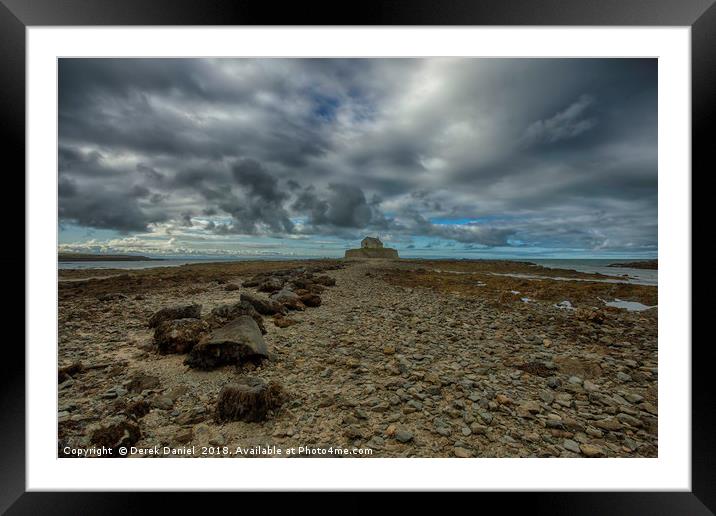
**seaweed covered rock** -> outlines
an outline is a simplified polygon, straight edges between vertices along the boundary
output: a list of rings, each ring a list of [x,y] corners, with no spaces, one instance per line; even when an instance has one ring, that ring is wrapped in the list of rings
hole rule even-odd
[[[188,353],[201,339],[205,335],[209,332],[209,323],[200,319],[179,319],[175,320],[163,321],[155,328],[154,338],[154,342],[159,352],[163,354],[174,353]]]
[[[268,383],[257,377],[246,377],[232,384],[225,385],[219,393],[215,410],[215,418],[217,422],[238,421],[257,422],[266,420],[271,412],[280,407],[286,399],[285,391],[280,385],[274,382]]]
[[[237,303],[222,305],[213,309],[209,317],[206,319],[212,329],[223,326],[230,321],[244,315],[252,317],[263,335],[267,333],[263,322],[263,318],[249,302],[242,300]]]
[[[202,305],[198,304],[193,304],[189,305],[169,307],[161,309],[152,315],[148,322],[148,327],[153,328],[157,327],[161,322],[170,320],[181,319],[199,319],[201,316],[201,311]]]
[[[112,450],[112,457],[123,456],[118,453],[119,447],[130,447],[137,443],[141,437],[141,431],[136,421],[124,415],[119,415],[111,418],[91,431],[90,436],[90,443],[95,446],[100,447],[106,447]]]
[[[242,302],[244,301],[250,304],[259,313],[263,315],[273,315],[279,313],[283,313],[285,310],[281,304],[274,300],[261,297],[246,293],[242,293],[240,299]]]
[[[316,294],[311,293],[307,293],[300,296],[300,299],[302,303],[309,307],[319,307],[321,304],[321,297]]]
[[[258,290],[264,292],[273,292],[281,290],[285,282],[281,279],[273,276],[268,278],[264,281],[258,286]]]
[[[238,364],[246,360],[251,360],[268,358],[268,350],[260,330],[254,319],[249,316],[242,315],[224,326],[214,331],[195,346],[194,346],[184,363],[192,368],[208,370],[230,364]]]
[[[295,293],[286,289],[284,289],[271,295],[270,299],[276,302],[289,309],[294,310],[303,310],[305,306],[302,302],[299,296]]]

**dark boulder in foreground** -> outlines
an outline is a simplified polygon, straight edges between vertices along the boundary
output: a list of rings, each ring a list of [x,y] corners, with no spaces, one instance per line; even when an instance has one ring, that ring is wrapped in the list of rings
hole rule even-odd
[[[260,330],[254,319],[249,316],[242,315],[228,324],[214,331],[195,346],[194,346],[184,363],[192,368],[208,370],[230,364],[237,364],[249,359],[262,359],[268,357],[268,350]]]
[[[242,302],[244,301],[252,305],[257,312],[263,315],[272,315],[285,312],[281,304],[274,300],[256,296],[246,293],[242,293],[240,299]]]
[[[157,327],[161,322],[169,320],[193,318],[191,319],[199,319],[201,316],[201,311],[202,305],[198,304],[193,304],[191,305],[168,307],[161,309],[152,315],[148,322],[148,326],[151,328]]]
[[[127,448],[136,444],[141,437],[141,432],[137,423],[130,418],[123,415],[119,415],[112,418],[91,432],[90,437],[90,443],[95,446],[100,447],[106,447],[112,449],[112,457],[122,457],[118,451],[121,446]]]
[[[217,422],[237,421],[257,422],[266,420],[270,412],[280,407],[284,402],[286,398],[285,392],[281,386],[274,382],[268,383],[257,377],[247,377],[233,384],[225,385],[219,393],[215,411],[215,418]]]
[[[205,335],[209,332],[209,324],[201,319],[179,319],[175,320],[163,321],[155,328],[154,338],[154,342],[159,352],[163,354],[174,353],[188,353],[201,339]]]

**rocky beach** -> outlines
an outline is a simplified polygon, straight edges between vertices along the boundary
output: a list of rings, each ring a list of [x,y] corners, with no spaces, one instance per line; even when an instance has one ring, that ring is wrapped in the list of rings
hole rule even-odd
[[[238,457],[260,448],[263,456],[281,456],[281,450],[302,449],[296,456],[332,456],[332,449],[355,450],[353,457],[654,457],[658,456],[657,286],[628,283],[625,279],[508,261],[363,259],[359,260],[254,261],[197,264],[132,270],[59,270],[58,457],[73,457],[81,450],[129,448],[129,457],[156,457],[191,449],[191,457]],[[638,311],[606,305],[614,300],[631,301]]]

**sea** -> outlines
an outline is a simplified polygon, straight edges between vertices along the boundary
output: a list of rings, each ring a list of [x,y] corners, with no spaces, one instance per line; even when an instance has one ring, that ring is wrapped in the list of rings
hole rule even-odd
[[[649,285],[658,285],[658,270],[654,269],[642,269],[627,267],[609,267],[610,264],[626,263],[638,261],[643,261],[639,259],[533,259],[525,260],[515,259],[515,261],[525,261],[537,264],[548,268],[573,270],[585,273],[598,273],[623,279],[630,283]]]

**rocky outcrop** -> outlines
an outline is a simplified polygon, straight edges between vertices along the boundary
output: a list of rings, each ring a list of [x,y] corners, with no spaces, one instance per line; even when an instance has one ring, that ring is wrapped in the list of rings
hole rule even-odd
[[[156,327],[154,335],[154,342],[160,354],[177,353],[188,353],[200,340],[209,330],[209,325],[204,321],[200,319],[176,319],[178,320],[163,321]]]
[[[399,258],[397,250],[392,248],[362,248],[358,249],[350,249],[345,251],[345,259],[363,259],[367,258],[369,259],[374,258],[395,259]]]
[[[258,326],[251,316],[242,315],[228,324],[214,331],[206,338],[194,346],[184,363],[192,368],[208,370],[229,364],[238,364],[248,359],[257,359],[268,358],[268,349]]]
[[[169,320],[193,318],[193,319],[197,319],[201,317],[201,310],[202,306],[199,304],[190,304],[192,305],[176,306],[163,308],[153,314],[148,323],[148,328],[156,328],[161,322]]]
[[[277,301],[257,296],[247,293],[242,293],[240,299],[252,305],[257,312],[263,315],[272,315],[285,312],[283,306]]]
[[[378,238],[366,237],[361,242],[361,247],[357,249],[349,249],[345,251],[345,259],[359,259],[372,258],[395,259],[399,258],[398,254],[396,249],[384,247],[382,242]]]

